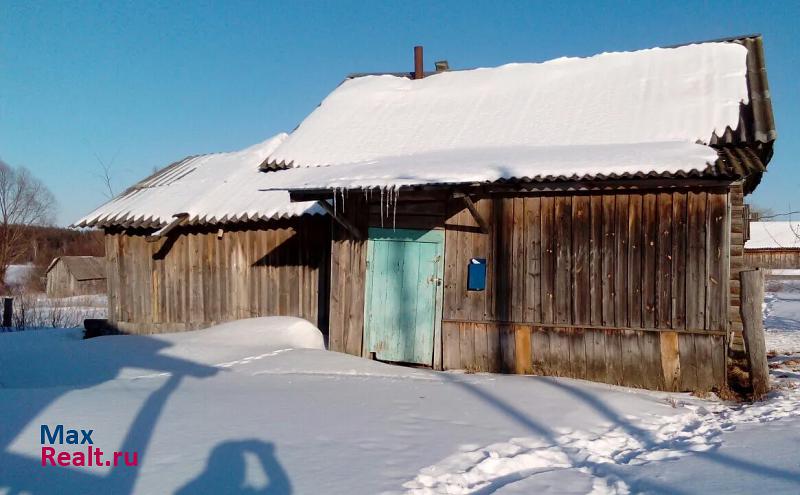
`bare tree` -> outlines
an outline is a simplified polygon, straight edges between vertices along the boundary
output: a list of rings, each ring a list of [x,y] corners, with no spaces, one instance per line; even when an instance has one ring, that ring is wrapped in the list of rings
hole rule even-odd
[[[55,198],[46,186],[36,178],[25,168],[14,168],[0,160],[0,283],[4,284],[5,276],[9,266],[18,261],[26,254],[28,241],[26,234],[28,227],[39,225],[46,225],[51,223],[55,204]]]

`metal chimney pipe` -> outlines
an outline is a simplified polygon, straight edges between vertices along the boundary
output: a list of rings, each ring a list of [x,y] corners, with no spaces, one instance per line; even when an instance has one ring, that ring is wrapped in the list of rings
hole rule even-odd
[[[421,79],[424,77],[423,56],[423,46],[414,46],[414,79]]]

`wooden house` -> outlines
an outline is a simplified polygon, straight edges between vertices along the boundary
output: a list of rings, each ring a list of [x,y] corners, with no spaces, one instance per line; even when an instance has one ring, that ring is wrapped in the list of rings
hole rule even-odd
[[[46,292],[49,298],[58,298],[84,295],[105,294],[107,290],[105,259],[101,257],[85,256],[62,256],[53,259],[46,271]]]
[[[790,275],[800,278],[800,222],[794,221],[757,221],[749,223],[749,237],[745,243],[745,265],[749,267],[766,269],[772,273]]]
[[[313,203],[291,203],[285,191],[261,192],[268,186],[266,174],[259,172],[259,165],[274,147],[287,137],[283,134],[241,151],[189,157],[158,171],[75,223],[75,227],[99,228],[104,230],[108,273],[108,318],[112,328],[129,333],[156,333],[201,328],[220,322],[250,317],[278,315],[303,317],[322,328],[326,326],[328,295],[327,291],[330,239],[330,220],[323,209]]]
[[[262,165],[274,187],[288,189],[293,200],[326,202],[334,209],[335,225],[331,250],[330,349],[360,356],[445,369],[555,375],[661,390],[711,390],[725,387],[728,346],[741,346],[738,273],[742,268],[744,195],[754,190],[771,156],[775,133],[760,36],[681,46],[503,66],[494,68],[424,74],[419,49],[414,73],[352,76],[339,85]]]

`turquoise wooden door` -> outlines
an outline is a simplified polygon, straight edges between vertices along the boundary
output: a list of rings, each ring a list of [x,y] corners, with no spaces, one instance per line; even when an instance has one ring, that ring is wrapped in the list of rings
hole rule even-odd
[[[365,300],[365,343],[367,352],[374,352],[377,359],[388,361],[433,365],[435,329],[438,325],[438,316],[441,311],[441,283],[443,271],[443,250],[444,236],[442,231],[427,231],[404,229],[369,229],[367,276]]]

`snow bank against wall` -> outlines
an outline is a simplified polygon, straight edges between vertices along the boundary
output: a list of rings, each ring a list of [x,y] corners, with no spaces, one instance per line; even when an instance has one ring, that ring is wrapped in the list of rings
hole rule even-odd
[[[324,349],[323,337],[320,331],[308,321],[292,317],[263,317],[235,321],[192,332],[183,332],[175,334],[108,336],[82,340],[82,329],[46,329],[4,334],[0,354],[0,388],[39,387],[95,383],[99,377],[128,378],[151,376],[153,369],[161,369],[166,358],[182,358],[170,362],[183,363],[169,372],[180,374],[192,374],[201,366],[225,368],[237,363],[255,360],[291,349]]]

